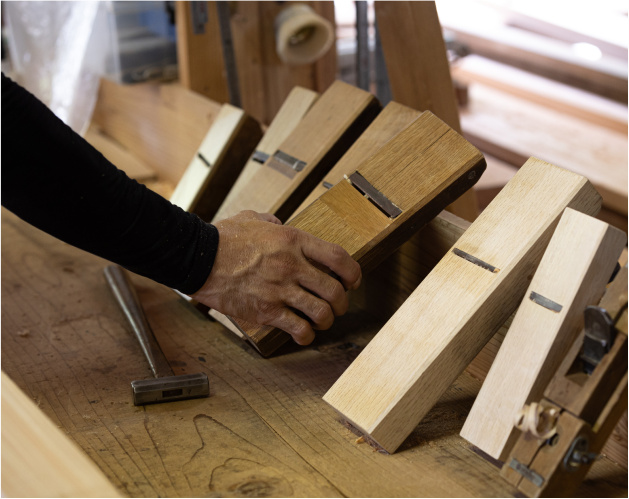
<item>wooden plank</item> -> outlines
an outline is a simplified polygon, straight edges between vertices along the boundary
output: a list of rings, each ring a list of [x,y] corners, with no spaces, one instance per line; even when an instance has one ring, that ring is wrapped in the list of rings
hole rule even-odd
[[[162,85],[152,83],[129,85],[120,85],[102,78],[92,120],[103,132],[117,141],[140,160],[143,161],[157,173],[159,177],[177,183],[221,108],[219,104],[196,93],[174,84]]]
[[[469,0],[444,2],[439,4],[439,14],[443,27],[455,34],[458,41],[466,45],[476,54],[508,64],[597,94],[627,104],[627,60],[605,55],[595,61],[588,60],[580,56],[572,49],[571,44],[505,25],[503,13],[486,4]]]
[[[561,113],[481,84],[472,84],[469,88],[469,104],[461,113],[461,121],[465,137],[481,150],[515,166],[523,165],[523,159],[532,155],[584,176],[589,179],[603,197],[603,206],[627,216],[627,152],[628,148],[627,135],[611,131],[607,128]]]
[[[155,179],[155,172],[145,163],[136,157],[123,146],[113,139],[104,134],[99,128],[92,124],[88,129],[84,138],[95,148],[102,153],[104,157],[118,168],[122,170],[131,178],[141,182]]]
[[[2,469],[3,473],[2,488],[3,496],[14,497],[121,497],[120,493],[78,446],[74,443],[38,409],[34,402],[28,398],[10,378],[2,370]]]
[[[278,150],[306,163],[300,172],[281,164],[272,155],[265,163],[251,178],[246,187],[241,190],[242,207],[256,211],[272,213],[285,222],[304,199],[366,128],[378,113],[380,108],[376,99],[370,94],[337,80],[315,103],[289,136],[279,146]]]
[[[294,130],[318,98],[318,93],[299,87],[294,87],[269,127],[256,147],[256,151],[271,155],[275,152]],[[213,220],[220,220],[230,217],[247,208],[248,198],[242,194],[251,180],[264,166],[258,161],[250,158]]]
[[[357,171],[360,177],[402,212],[394,216],[386,215],[358,189],[353,173],[349,179],[338,183],[287,224],[299,228],[324,240],[341,245],[361,266],[363,273],[367,273],[393,252],[413,234],[436,216],[450,202],[475,183],[485,169],[485,161],[481,154],[460,136],[430,112],[425,112],[370,158],[361,164]],[[263,355],[269,355],[291,338],[288,334],[270,326],[261,326],[234,319],[235,323]]]
[[[430,110],[457,132],[461,133],[456,101],[448,62],[435,2],[379,2],[374,3],[378,25],[393,97],[396,102],[421,111]],[[479,213],[474,192],[470,191],[454,203],[448,210],[463,218],[473,221]]]
[[[620,133],[627,134],[628,126],[627,106],[600,96],[505,64],[473,54],[458,60],[452,67],[452,75],[456,81],[467,84],[480,83],[549,108],[605,127]]]
[[[486,269],[450,251],[439,263],[350,367],[323,398],[345,418],[391,453],[395,451],[426,414],[453,380],[459,375],[506,320],[523,297],[528,281],[532,276],[564,209],[569,207],[594,215],[600,208],[600,197],[585,178],[532,157],[457,242],[456,248],[491,266]]]
[[[207,222],[211,221],[226,197],[262,135],[259,124],[240,109],[225,103],[178,184],[169,201],[185,210],[196,214]]]
[[[408,125],[420,116],[421,112],[394,102],[390,102],[336,164],[297,209],[293,215],[295,216],[330,189],[323,184],[334,186],[343,179],[343,175],[350,175],[365,161]]]
[[[458,434],[481,383],[464,373],[450,388],[400,452],[388,456],[374,450],[338,422],[338,415],[320,398],[382,325],[366,311],[350,311],[326,334],[319,335],[313,345],[265,360],[218,324],[208,321],[170,290],[145,278],[131,276],[152,328],[176,374],[204,371],[210,379],[210,398],[137,408],[130,402],[129,381],[150,376],[141,350],[101,275],[105,261],[52,238],[2,208],[2,368],[54,423],[61,428],[124,494],[133,497],[195,497],[207,495],[345,497],[415,497],[419,496],[510,497],[517,491],[500,477],[498,468],[476,454]],[[582,497],[626,496],[626,472],[605,458],[597,460],[577,494]]]
[[[222,44],[215,1],[198,2],[197,8],[205,10],[207,21],[201,24],[200,33],[195,33],[192,16],[192,1],[181,1],[175,3],[175,11],[177,34],[177,58],[180,81],[183,87],[203,95],[208,98],[220,103],[230,102],[225,73]]]
[[[627,239],[623,232],[591,217],[570,209],[566,209],[549,244],[474,405],[462,429],[461,436],[494,458],[505,462],[519,434],[513,425],[518,412],[524,405],[541,399],[544,391],[559,364],[576,338],[583,324],[583,312],[586,306],[598,303]],[[551,309],[534,300],[533,293],[559,304],[560,310]]]

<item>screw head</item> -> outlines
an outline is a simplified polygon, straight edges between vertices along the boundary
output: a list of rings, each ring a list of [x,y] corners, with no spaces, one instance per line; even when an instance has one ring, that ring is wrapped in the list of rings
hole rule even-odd
[[[475,178],[476,176],[476,171],[473,171],[468,174],[468,179],[471,180]]]

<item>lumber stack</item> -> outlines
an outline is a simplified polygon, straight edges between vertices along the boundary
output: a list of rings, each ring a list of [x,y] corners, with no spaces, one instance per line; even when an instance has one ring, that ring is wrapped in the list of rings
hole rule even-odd
[[[464,234],[323,398],[348,421],[390,452],[395,451],[457,376],[462,372],[511,314],[519,303],[564,210],[568,206],[595,216],[600,208],[600,197],[586,179],[532,157],[472,226]]]

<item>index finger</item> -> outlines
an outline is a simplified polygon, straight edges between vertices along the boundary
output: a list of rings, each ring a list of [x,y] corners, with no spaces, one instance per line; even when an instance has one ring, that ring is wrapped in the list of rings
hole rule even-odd
[[[305,233],[302,246],[302,251],[305,257],[319,263],[324,265],[336,274],[346,289],[357,289],[360,284],[362,276],[360,266],[356,261],[352,259],[348,252],[339,245],[327,242],[309,234]]]

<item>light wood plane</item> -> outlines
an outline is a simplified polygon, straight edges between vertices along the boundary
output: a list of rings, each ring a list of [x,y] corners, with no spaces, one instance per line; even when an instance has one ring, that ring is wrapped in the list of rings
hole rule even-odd
[[[563,211],[567,206],[594,216],[600,210],[601,198],[587,179],[532,157],[457,242],[326,394],[323,398],[348,421],[388,451],[393,453],[513,312],[522,298]]]
[[[566,209],[547,248],[502,345],[461,432],[461,436],[494,458],[505,461],[520,433],[514,426],[518,412],[527,404],[540,400],[557,367],[578,335],[583,324],[583,313],[586,306],[598,303],[627,240],[625,233],[603,222],[571,209]]]
[[[243,194],[252,178],[262,169],[267,158],[277,151],[280,146],[294,130],[319,97],[319,93],[295,86],[285,101],[257,146],[255,152],[249,160],[214,218],[215,222],[235,215],[241,211],[249,208],[249,199]]]
[[[285,222],[305,198],[349,148],[379,113],[380,106],[377,100],[369,93],[337,80],[312,106],[310,110],[291,133],[264,163],[264,167],[259,169],[239,192],[243,209],[250,209],[258,212],[271,213]]]
[[[472,186],[484,172],[485,164],[482,154],[458,134],[430,112],[425,112],[351,174],[346,181],[341,181],[288,223],[324,240],[340,244],[361,266],[365,274],[372,269],[437,215],[451,202]],[[237,320],[233,321],[263,355],[268,355],[291,338],[287,333],[269,326],[260,326]]]
[[[185,210],[196,214],[205,221],[211,221],[254,150],[262,135],[260,125],[242,110],[224,103],[221,109],[188,167],[179,181],[170,201]]]
[[[1,375],[2,411],[2,495],[9,497],[123,497],[88,455],[40,410],[30,398],[2,371]]]

